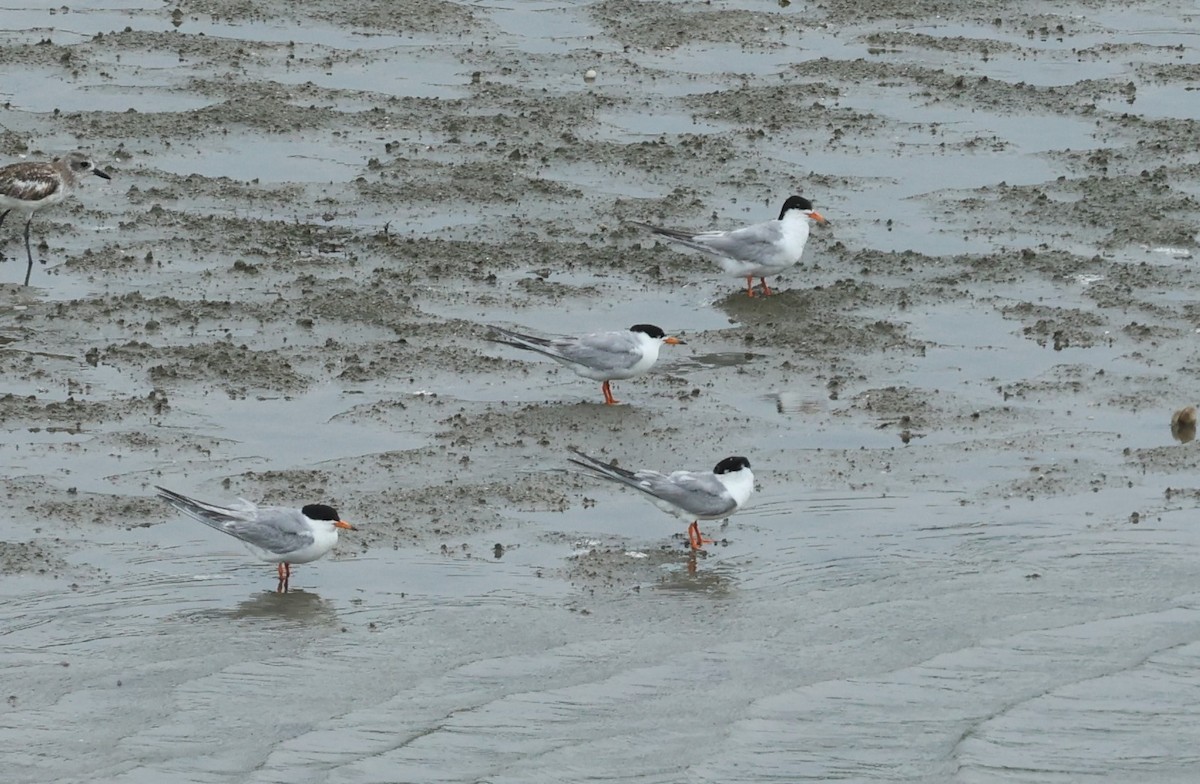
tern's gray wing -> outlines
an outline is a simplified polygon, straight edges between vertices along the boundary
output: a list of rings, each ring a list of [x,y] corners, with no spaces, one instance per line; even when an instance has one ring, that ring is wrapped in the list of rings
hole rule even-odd
[[[564,338],[553,341],[553,345],[561,357],[565,360],[597,370],[605,371],[614,370],[626,370],[639,362],[642,358],[640,343],[633,332],[606,332],[589,334],[578,338]]]
[[[770,263],[779,252],[779,244],[783,238],[782,222],[778,221],[768,221],[729,232],[712,232],[696,235],[693,239],[696,244],[714,252],[742,261],[758,264]]]
[[[561,339],[554,340],[520,333],[497,326],[492,325],[488,327],[497,337],[490,336],[487,338],[493,342],[539,353],[557,360],[563,359],[556,343]]]
[[[639,471],[634,474],[638,482],[631,485],[654,497],[666,502],[700,518],[714,518],[729,514],[736,510],[738,504],[712,472],[676,471],[667,476],[655,471]]]
[[[518,332],[494,325],[489,325],[488,330],[501,337],[487,336],[490,341],[530,349],[539,350],[549,346],[552,340]]]
[[[283,554],[305,547],[313,542],[312,531],[300,510],[277,507],[258,507],[245,501],[241,507],[224,507],[190,498],[158,486],[159,497],[178,510],[209,526],[269,552]]]
[[[700,232],[656,226],[631,220],[630,224],[668,238],[690,248],[708,253],[720,254],[699,239],[701,238],[724,235],[726,232]]]
[[[676,471],[669,475],[651,470],[630,471],[603,462],[573,448],[569,450],[584,460],[569,459],[573,463],[583,467],[604,478],[624,484],[697,517],[712,518],[721,517],[731,513],[737,508],[737,504],[714,474],[706,472]]]
[[[274,507],[263,507],[258,510],[257,520],[249,521],[232,521],[221,528],[228,533],[246,542],[269,552],[281,555],[301,549],[313,543],[314,539],[312,530],[302,512],[297,509]]]

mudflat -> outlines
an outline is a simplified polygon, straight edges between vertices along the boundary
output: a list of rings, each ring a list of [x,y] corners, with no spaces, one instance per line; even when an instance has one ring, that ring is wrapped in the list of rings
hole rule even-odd
[[[961,782],[1192,781],[1200,678],[1196,445],[1170,418],[1197,398],[1200,63],[1196,9],[1177,3],[1080,2],[1058,7],[967,2],[366,2],[193,2],[170,7],[138,0],[79,8],[26,3],[4,10],[0,43],[0,164],[85,149],[109,175],[33,218],[35,268],[28,288],[20,220],[0,226],[0,480],[9,513],[0,518],[0,759],[8,782],[245,782],[880,781]],[[327,559],[295,567],[289,593],[274,592],[274,568],[154,499],[154,484],[213,501],[328,502],[358,526]],[[628,492],[567,469],[570,446],[629,467],[708,469],[729,454],[749,457],[760,490],[730,522],[701,526],[718,542],[692,557],[682,524]],[[791,193],[810,197],[831,225],[814,227],[803,261],[754,299],[709,260],[656,239],[630,222],[712,230],[772,219]],[[647,376],[613,383],[622,405],[604,406],[598,385],[538,357],[487,341],[489,323],[549,334],[623,328],[648,322],[682,338]]]

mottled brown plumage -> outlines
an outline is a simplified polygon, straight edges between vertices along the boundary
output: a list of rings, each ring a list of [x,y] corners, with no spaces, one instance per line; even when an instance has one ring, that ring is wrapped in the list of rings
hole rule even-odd
[[[33,214],[40,209],[59,203],[67,197],[78,183],[77,174],[90,173],[105,179],[110,179],[109,175],[99,170],[88,157],[81,153],[75,152],[49,162],[20,162],[0,168],[0,226],[11,210],[26,214],[24,234],[28,263],[24,284],[28,285],[33,264],[29,233]]]

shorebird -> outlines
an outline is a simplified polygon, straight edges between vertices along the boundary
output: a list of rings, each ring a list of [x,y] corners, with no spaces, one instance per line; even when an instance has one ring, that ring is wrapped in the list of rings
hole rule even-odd
[[[604,462],[571,447],[571,452],[583,460],[569,458],[569,462],[584,468],[597,476],[629,486],[646,494],[662,510],[681,518],[694,520],[688,528],[689,543],[693,552],[714,541],[702,536],[697,521],[720,519],[730,516],[746,502],[754,489],[754,479],[747,457],[731,456],[721,460],[711,472],[679,470],[668,474],[646,469],[631,471]]]
[[[276,563],[280,590],[286,589],[291,573],[290,565],[315,561],[331,550],[338,543],[338,529],[357,530],[353,525],[341,519],[336,510],[326,504],[309,504],[299,509],[283,507],[259,506],[241,498],[237,506],[225,507],[200,501],[161,487],[156,487],[159,497],[174,508],[215,529],[241,540],[248,550],[264,562]]]
[[[78,152],[73,152],[49,162],[22,162],[0,167],[0,226],[10,212],[15,211],[26,216],[24,236],[28,262],[24,285],[28,286],[33,264],[30,242],[30,226],[33,216],[37,211],[63,201],[79,183],[78,176],[89,173],[104,179],[111,179],[109,175],[97,168],[87,156]]]
[[[495,326],[489,327],[493,332],[504,337],[489,339],[495,342],[543,354],[570,368],[579,376],[601,382],[606,405],[619,402],[612,396],[610,381],[631,378],[646,373],[657,361],[662,344],[679,345],[686,343],[675,337],[668,336],[660,327],[647,324],[639,324],[622,331],[599,332],[578,336],[543,338],[520,333]]]
[[[772,293],[764,277],[777,274],[798,263],[804,251],[810,232],[809,220],[822,224],[829,223],[814,207],[810,200],[795,194],[786,200],[777,219],[731,230],[697,232],[660,227],[635,221],[630,223],[711,256],[727,274],[746,278],[748,296],[754,297],[753,278],[759,277],[765,297]]]

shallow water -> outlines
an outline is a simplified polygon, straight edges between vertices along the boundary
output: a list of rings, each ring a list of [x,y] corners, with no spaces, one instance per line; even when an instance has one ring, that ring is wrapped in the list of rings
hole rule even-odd
[[[157,483],[216,499],[244,472],[296,471],[269,487],[345,494],[438,489],[439,530],[423,537],[346,535],[333,556],[295,569],[291,593],[274,593],[273,567],[253,561],[236,542],[165,511],[147,524],[14,505],[0,525],[0,540],[48,547],[66,565],[0,575],[0,664],[9,675],[0,706],[0,761],[10,782],[722,782],[1185,782],[1195,780],[1200,623],[1193,496],[1189,452],[1139,463],[1141,451],[1172,447],[1164,400],[1186,403],[1193,333],[1168,333],[1193,289],[1153,291],[1134,309],[1098,305],[1085,283],[1036,275],[948,282],[942,302],[859,307],[864,332],[877,320],[901,323],[910,344],[869,356],[814,359],[743,340],[802,316],[768,300],[769,318],[744,319],[738,281],[706,274],[701,262],[681,282],[652,285],[627,270],[551,270],[561,298],[502,298],[534,274],[506,268],[487,286],[450,274],[394,291],[413,298],[420,319],[509,324],[553,334],[651,320],[686,338],[648,378],[616,384],[623,408],[596,406],[600,390],[550,362],[496,345],[478,351],[510,362],[475,378],[448,363],[389,378],[316,384],[292,394],[227,395],[220,382],[171,393],[169,413],[138,426],[120,415],[70,428],[4,420],[0,459],[10,489],[43,484],[42,503],[146,496]],[[752,144],[767,166],[718,187],[740,197],[691,212],[730,223],[768,218],[778,191],[828,181],[817,205],[833,223],[780,285],[786,291],[904,275],[837,266],[830,246],[948,256],[1047,243],[1091,257],[1111,226],[1010,224],[1006,206],[974,213],[945,205],[982,187],[1049,184],[1071,172],[1048,154],[1110,147],[1090,118],[1029,106],[1025,112],[979,110],[924,84],[856,81],[850,68],[829,103],[886,118],[879,128],[837,145],[810,128],[781,128]],[[496,83],[524,81],[495,63],[528,60],[552,95],[604,88],[672,98],[792,79],[791,64],[821,57],[929,64],[930,52],[900,46],[875,54],[862,37],[895,21],[781,31],[766,47],[699,37],[676,48],[623,47],[582,6],[543,2],[470,6],[486,22]],[[416,203],[400,216],[345,189],[388,139],[444,135],[426,127],[367,133],[357,126],[328,137],[245,127],[189,139],[139,138],[129,178],[148,185],[165,173],[304,185],[293,215],[243,203],[227,209],[266,220],[337,210],[336,223],[374,232],[391,219],[411,233],[504,240],[528,206]],[[1098,111],[1195,119],[1189,86],[1147,83],[1138,53],[1081,61],[1068,50],[1117,43],[1176,47],[1154,61],[1200,64],[1190,10],[1164,6],[1063,15],[1083,29],[1064,42],[970,20],[918,19],[907,32],[992,39],[1037,51],[950,52],[938,67],[1040,86],[1110,78],[1138,81],[1137,101],[1097,100]],[[628,492],[598,482],[556,504],[526,498],[491,525],[479,490],[442,467],[458,458],[514,481],[549,476],[567,486],[566,451],[511,452],[543,437],[536,414],[550,410],[574,445],[641,466],[650,453],[706,468],[715,454],[750,454],[761,490],[732,521],[702,526],[718,543],[696,558],[682,548],[683,525]],[[237,77],[350,91],[342,111],[365,111],[373,93],[457,99],[469,95],[463,37],[296,22],[185,15],[181,34],[310,47],[311,62],[291,68],[277,51]],[[156,112],[190,112],[210,99],[166,88],[181,77],[154,51],[110,61],[120,78],[3,63],[4,127],[38,128],[39,149],[76,145],[44,112],[123,111],[129,96]],[[144,398],[151,388],[141,368],[83,362],[81,346],[130,340],[125,323],[101,317],[77,335],[58,321],[31,327],[5,306],[3,328],[32,330],[17,347],[87,393],[33,375],[7,380],[0,392],[54,399]],[[263,278],[238,278],[200,251],[142,276],[37,268],[36,297],[60,302],[134,290],[280,303],[292,324],[290,279],[263,262]],[[543,178],[581,189],[569,204],[539,195],[537,217],[570,237],[591,231],[596,204],[652,198],[738,173],[620,167],[589,159],[546,164]],[[29,2],[4,11],[7,44],[122,29],[172,31],[169,10],[123,3],[61,15]],[[661,115],[617,103],[589,121],[589,138],[631,146],[661,134],[740,134],[738,124],[667,105]],[[999,309],[1008,302],[1103,314],[1114,339],[1056,349]],[[318,365],[398,339],[384,325],[317,325],[299,340]],[[270,353],[294,346],[252,319],[203,320],[191,337],[140,335],[161,347],[223,337]],[[339,250],[312,261],[313,281],[364,280],[367,263]],[[341,508],[366,530],[420,528],[404,508]],[[114,223],[48,239],[52,258],[81,253],[103,233],[132,244]],[[1116,249],[1105,253],[1189,277],[1192,259]],[[460,412],[497,432],[459,445],[448,423]],[[1165,338],[1132,344],[1119,333],[1129,323],[1163,322]],[[598,61],[599,84],[588,87],[554,56]],[[83,202],[120,201],[124,184],[80,194]],[[363,54],[361,61],[319,66],[317,51]],[[741,1],[716,7],[761,12],[778,6]],[[151,448],[125,438],[140,429],[165,444]],[[23,276],[24,263],[0,265],[6,283]],[[890,388],[914,391],[901,407],[887,403]],[[222,204],[204,194],[197,206],[221,214]],[[451,161],[458,146],[427,153]]]

